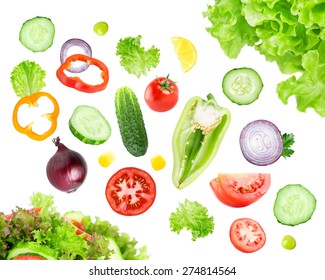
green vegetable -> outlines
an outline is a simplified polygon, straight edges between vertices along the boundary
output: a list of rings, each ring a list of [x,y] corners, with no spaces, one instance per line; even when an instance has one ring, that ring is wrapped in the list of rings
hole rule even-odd
[[[285,235],[282,240],[282,247],[285,249],[289,250],[293,250],[296,246],[296,242],[295,238],[289,235]]]
[[[141,110],[140,105],[136,96],[132,89],[128,87],[121,87],[116,91],[115,100],[115,107],[119,128],[123,143],[128,152],[132,155],[137,157],[142,156],[146,153],[148,146],[148,141],[146,129]]]
[[[38,16],[28,20],[24,22],[20,30],[19,37],[20,42],[28,49],[34,52],[43,52],[52,46],[55,34],[55,27],[53,23],[49,18],[45,17]]]
[[[27,61],[23,61],[16,66],[14,68],[11,73],[11,78],[10,76],[12,86],[15,92],[18,97],[22,97],[30,95],[37,92],[41,91],[46,85],[44,81],[46,74],[46,72],[41,68],[39,64],[35,63],[36,62],[25,60]]]
[[[223,91],[227,98],[233,102],[239,105],[247,105],[252,103],[257,100],[261,92],[263,87],[263,83],[260,76],[254,69],[246,67],[236,68],[231,70],[226,73],[223,79],[222,85]]]
[[[316,208],[316,200],[313,194],[303,186],[299,184],[289,184],[284,187],[278,191],[274,204],[273,211],[275,216],[279,223],[286,225],[293,226],[306,222],[310,220]]]
[[[244,46],[252,46],[263,55],[267,61],[276,62],[281,72],[287,74],[298,74],[299,78],[293,76],[278,85],[277,90],[280,99],[286,104],[290,96],[296,96],[297,107],[299,111],[305,112],[307,108],[313,108],[320,116],[325,117],[325,112],[324,81],[324,50],[325,26],[324,22],[325,12],[323,1],[270,0],[215,0],[213,5],[208,5],[206,10],[202,15],[210,20],[211,26],[206,29],[213,37],[217,38],[222,49],[229,58],[237,58]]]
[[[22,243],[17,243],[17,244],[14,248],[10,250],[7,256],[7,259],[12,259],[20,255],[36,255],[44,258],[50,260],[56,260],[58,257],[58,252],[55,250],[44,245],[42,245],[36,242],[20,242]]]
[[[17,207],[10,218],[5,217],[1,212],[0,217],[0,259],[5,259],[14,255],[33,250],[38,254],[47,252],[47,258],[51,256],[61,260],[73,260],[80,259],[97,260],[112,259],[114,246],[118,246],[120,253],[124,259],[147,259],[146,246],[138,249],[136,241],[130,239],[129,235],[119,232],[118,227],[112,225],[106,221],[101,221],[98,217],[93,222],[90,216],[84,216],[83,219],[86,231],[92,237],[85,240],[83,235],[77,235],[75,226],[69,222],[57,211],[54,205],[53,197],[39,193],[35,193],[31,198],[31,205],[35,208],[41,208],[40,212],[32,211]],[[40,250],[39,246],[44,246]],[[111,244],[112,240],[116,243]]]
[[[98,22],[94,25],[93,29],[96,34],[100,36],[101,36],[105,35],[108,31],[109,27],[107,23],[103,21],[99,21],[101,22]]]
[[[160,50],[154,46],[146,50],[145,48],[141,46],[141,40],[142,36],[138,35],[137,37],[127,37],[123,39],[120,39],[117,45],[116,50],[116,55],[120,57],[120,63],[125,69],[129,74],[133,74],[138,78],[142,75],[146,75],[151,68],[156,68],[160,61]]]
[[[179,189],[183,189],[194,181],[210,164],[216,155],[220,145],[230,123],[231,116],[229,110],[218,105],[212,94],[209,94],[206,100],[196,96],[188,100],[178,121],[174,131],[172,141],[173,157],[174,163],[172,176],[175,187]]]
[[[291,149],[291,147],[294,143],[295,142],[294,137],[295,136],[291,133],[286,133],[282,134],[282,139],[283,145],[282,156],[285,158],[291,157],[294,152],[295,151]]]
[[[100,112],[100,111],[95,108],[91,106],[85,105],[81,105],[76,107],[69,121],[69,128],[73,135],[81,141],[88,144],[97,145],[101,144],[107,141],[111,134],[111,128],[108,122],[105,118]]]
[[[199,238],[203,238],[210,234],[212,234],[214,229],[214,220],[213,216],[209,216],[207,208],[203,206],[199,203],[195,201],[193,202],[186,199],[183,203],[179,203],[179,207],[177,208],[175,212],[172,212],[169,219],[170,223],[170,227],[172,231],[178,234],[185,228],[186,230],[190,230],[192,235],[192,240],[195,241]]]

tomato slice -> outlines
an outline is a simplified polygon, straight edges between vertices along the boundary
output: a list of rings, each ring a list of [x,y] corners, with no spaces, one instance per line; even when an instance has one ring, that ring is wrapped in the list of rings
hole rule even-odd
[[[217,178],[212,180],[210,183],[211,188],[218,199],[223,203],[231,207],[244,207],[249,205],[255,202],[261,198],[268,190],[270,186],[271,182],[271,178],[270,174],[264,173],[220,173]]]
[[[19,255],[21,256],[17,256],[13,258],[11,259],[13,260],[45,260],[47,259],[34,255]]]
[[[262,248],[266,241],[266,236],[264,231],[260,224],[252,219],[248,218],[242,218],[235,220],[232,224],[230,228],[230,238],[231,242],[235,248],[242,252],[247,253],[251,253],[256,251]]]
[[[127,216],[132,216],[141,214],[148,210],[151,207],[155,200],[156,194],[156,186],[155,182],[151,176],[146,171],[133,167],[127,167],[121,169],[114,174],[112,176],[107,183],[105,194],[108,202],[112,209],[117,213]]]

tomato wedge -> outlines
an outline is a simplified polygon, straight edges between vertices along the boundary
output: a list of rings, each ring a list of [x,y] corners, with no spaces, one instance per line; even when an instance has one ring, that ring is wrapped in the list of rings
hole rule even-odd
[[[262,248],[266,241],[266,236],[264,231],[260,224],[252,219],[248,218],[242,218],[235,220],[232,224],[230,228],[230,238],[231,242],[235,248],[242,252],[247,253],[251,253],[256,251]]]
[[[138,168],[132,167],[127,167],[121,169],[114,174],[112,176],[107,183],[105,194],[108,202],[112,209],[117,213],[127,216],[132,216],[141,214],[148,210],[151,207],[155,200],[156,194],[156,186],[155,182],[151,176],[145,171]]]
[[[211,188],[218,199],[223,203],[231,207],[244,207],[249,205],[255,202],[261,198],[268,190],[270,186],[271,182],[271,178],[270,174],[264,173],[220,173],[217,178],[212,180],[210,183]]]
[[[45,260],[47,259],[34,255],[19,255],[21,256],[17,256],[13,258],[11,259],[13,260]]]

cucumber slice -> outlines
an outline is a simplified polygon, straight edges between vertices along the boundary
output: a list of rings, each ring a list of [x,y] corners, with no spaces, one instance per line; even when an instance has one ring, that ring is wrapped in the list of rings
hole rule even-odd
[[[103,143],[107,141],[111,134],[111,128],[108,122],[100,112],[99,110],[91,106],[85,105],[81,105],[74,109],[72,116],[69,121],[69,128],[73,135],[81,141],[87,144],[98,145]]]
[[[58,251],[55,250],[44,245],[41,245],[35,242],[22,242],[17,244],[14,248],[10,250],[7,256],[8,261],[9,260],[21,255],[36,255],[44,258],[48,260],[54,260],[58,259]]]
[[[274,205],[273,211],[275,216],[279,223],[286,225],[294,226],[300,224],[304,223],[311,219],[316,207],[316,200],[313,194],[303,186],[299,184],[289,184],[284,187],[278,191]]]
[[[52,46],[55,34],[55,27],[50,18],[37,16],[28,20],[24,22],[20,30],[19,37],[20,42],[28,49],[34,52],[43,52]]]
[[[236,104],[241,105],[247,105],[252,103],[257,100],[261,92],[263,87],[263,83],[261,78],[257,72],[253,68],[243,67],[241,68],[237,68],[233,69],[226,73],[223,79],[222,84],[223,91],[229,100]]]

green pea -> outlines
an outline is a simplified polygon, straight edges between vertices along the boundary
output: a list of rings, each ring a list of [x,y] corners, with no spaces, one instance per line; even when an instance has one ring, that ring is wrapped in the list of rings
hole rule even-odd
[[[282,242],[282,247],[288,250],[291,250],[295,248],[296,246],[296,242],[295,238],[289,235],[287,235],[283,237]]]
[[[103,21],[100,21],[95,24],[93,29],[96,34],[100,36],[102,36],[106,34],[108,30],[109,27],[107,23]]]

